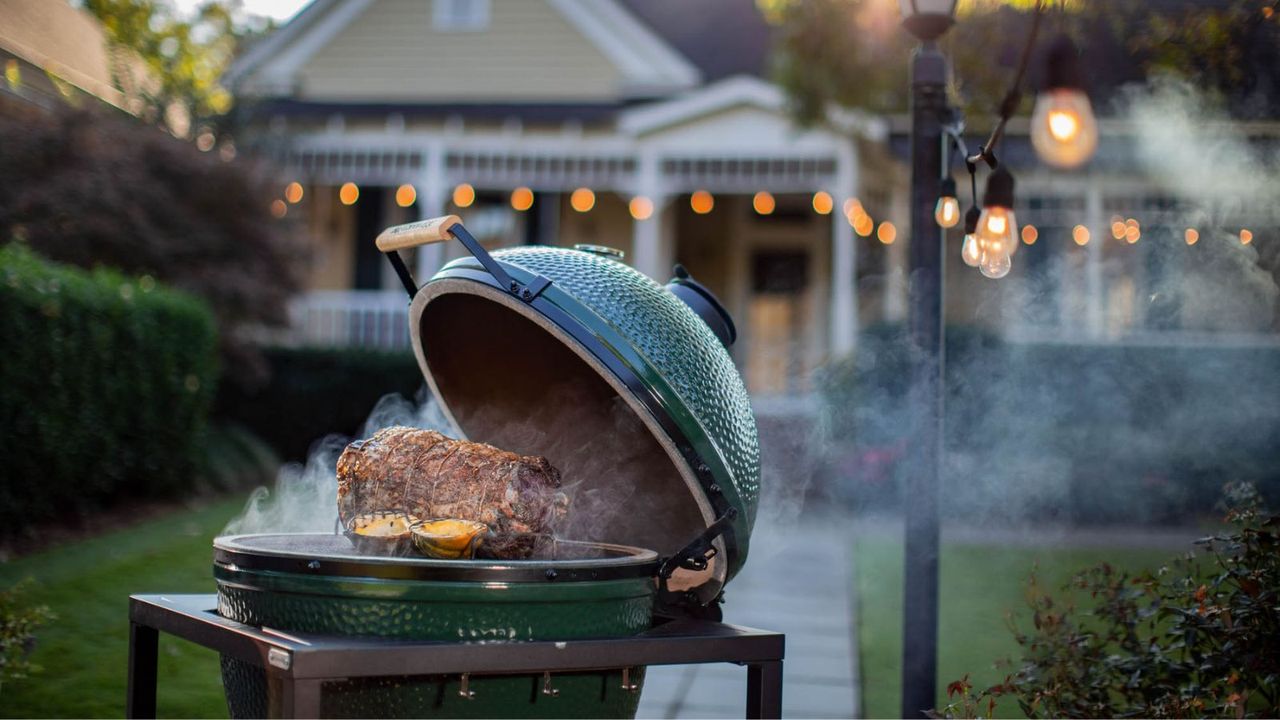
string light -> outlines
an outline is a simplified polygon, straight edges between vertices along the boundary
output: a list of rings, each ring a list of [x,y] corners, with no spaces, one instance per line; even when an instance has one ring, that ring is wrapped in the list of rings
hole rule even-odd
[[[510,201],[511,207],[518,212],[524,212],[529,210],[532,206],[534,202],[534,193],[530,188],[522,186],[513,190],[511,194]]]
[[[896,239],[896,228],[892,222],[886,221],[880,224],[876,234],[878,239],[882,244],[889,245],[893,243]]]
[[[862,237],[870,237],[874,228],[874,221],[869,214],[863,213],[856,218],[852,224],[856,234]]]
[[[1084,246],[1088,244],[1091,238],[1091,233],[1085,226],[1077,224],[1072,228],[1072,240],[1079,246]]]
[[[395,195],[395,201],[399,207],[406,208],[414,204],[416,200],[416,190],[412,184],[402,184],[397,189]]]
[[[270,213],[277,219],[282,218],[287,214],[288,207],[285,201],[277,198],[273,200],[270,206]]]
[[[1021,230],[1021,240],[1027,245],[1032,245],[1038,240],[1038,231],[1036,227],[1032,225],[1024,225]]]
[[[286,186],[284,196],[288,203],[292,204],[296,204],[302,200],[304,195],[304,188],[299,182],[293,181]]]
[[[856,198],[847,198],[842,205],[842,211],[851,224],[856,215],[863,212],[862,203]]]
[[[581,187],[574,190],[570,197],[570,204],[573,209],[580,213],[585,213],[590,211],[595,205],[595,195],[593,191],[588,188]]]
[[[766,191],[759,191],[753,197],[752,202],[752,206],[756,213],[763,215],[768,215],[772,213],[776,206],[776,202],[772,194]]]
[[[1250,230],[1246,229],[1241,229],[1239,236],[1240,240],[1242,244],[1246,245],[1250,244],[1253,240],[1253,234]]]
[[[1119,216],[1113,216],[1111,220],[1111,232],[1114,239],[1119,240],[1124,240],[1126,233],[1126,225],[1123,219]]]
[[[1096,150],[1098,142],[1098,129],[1089,99],[1082,89],[1083,84],[1078,61],[1079,53],[1074,43],[1067,36],[1061,35],[1051,44],[1047,57],[1047,70],[1045,87],[1037,96],[1031,119],[1031,140],[1037,155],[1047,164],[1066,169],[1078,167],[1091,158]]]
[[[970,207],[965,216],[965,234],[962,246],[961,259],[968,267],[978,267],[981,260],[981,251],[978,244],[976,233],[980,212],[976,205]]]
[[[1130,218],[1125,221],[1125,233],[1124,238],[1128,244],[1133,244],[1138,242],[1141,237],[1140,225],[1135,218]]]
[[[654,204],[650,199],[644,196],[637,196],[632,198],[629,204],[629,211],[632,218],[641,221],[646,220],[652,216],[654,209]]]
[[[476,195],[474,187],[467,183],[460,183],[453,189],[452,198],[453,205],[459,208],[465,208],[469,207],[474,203]]]
[[[350,206],[356,203],[359,197],[359,188],[354,182],[346,182],[339,188],[339,199],[342,204]]]
[[[818,191],[814,193],[812,200],[812,206],[815,212],[822,215],[830,214],[834,208],[834,201],[831,195],[824,191]]]
[[[1017,230],[1016,217],[1012,208],[1014,201],[1014,178],[1002,165],[989,175],[981,213],[978,220],[976,237],[980,254],[979,265],[980,272],[986,277],[996,279],[1006,276],[1012,268],[1011,256],[1016,246]]]
[[[941,228],[952,228],[960,222],[960,206],[957,198],[956,183],[950,176],[943,179],[939,198],[935,207],[935,220]]]
[[[1195,245],[1199,239],[1199,232],[1194,228],[1187,228],[1184,233],[1184,238],[1187,245],[1190,246]]]
[[[690,205],[692,210],[697,214],[704,215],[710,213],[714,207],[714,198],[711,193],[705,190],[698,190],[691,194],[690,199]]]

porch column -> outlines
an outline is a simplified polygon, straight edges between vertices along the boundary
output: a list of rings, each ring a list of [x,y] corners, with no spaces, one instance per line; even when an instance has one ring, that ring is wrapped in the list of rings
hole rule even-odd
[[[664,280],[664,274],[668,272],[670,267],[663,269],[663,230],[667,223],[665,222],[666,198],[660,186],[659,165],[657,156],[649,151],[638,156],[636,194],[649,198],[653,203],[653,214],[646,220],[633,220],[632,259],[632,267],[659,282]]]
[[[418,182],[419,191],[416,202],[420,219],[427,219],[443,215],[445,210],[445,199],[449,190],[446,186],[444,148],[441,144],[432,144],[425,151],[423,172]],[[415,275],[419,284],[424,283],[432,277],[441,267],[444,256],[444,248],[439,242],[417,248],[416,271]]]
[[[853,228],[842,210],[844,200],[855,195],[858,184],[858,170],[856,156],[851,147],[846,147],[838,154],[836,173],[839,179],[834,192],[834,207],[831,214],[832,230],[832,263],[830,329],[830,353],[835,356],[846,355],[854,351],[858,329],[856,258],[856,245]]]
[[[1094,338],[1102,336],[1105,324],[1104,314],[1102,264],[1102,255],[1106,238],[1110,236],[1108,226],[1103,215],[1103,202],[1101,188],[1095,183],[1088,183],[1085,203],[1085,214],[1086,224],[1091,236],[1090,241],[1086,247],[1086,262],[1085,269],[1087,293],[1086,298],[1086,336]]]

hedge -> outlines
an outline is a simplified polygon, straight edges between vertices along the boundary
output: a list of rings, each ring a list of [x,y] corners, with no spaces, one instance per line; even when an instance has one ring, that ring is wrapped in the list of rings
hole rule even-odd
[[[250,391],[224,383],[217,399],[215,415],[219,421],[241,425],[266,442],[285,460],[304,460],[314,443],[329,434],[356,435],[379,399],[388,393],[398,393],[408,398],[415,398],[425,383],[411,350],[389,352],[355,349],[294,349],[274,348],[265,351],[271,380],[264,386]]]
[[[947,327],[946,470],[943,511],[959,517],[1055,518],[1075,522],[1182,522],[1210,512],[1226,481],[1243,480],[1254,483],[1273,500],[1280,500],[1280,348],[1260,342],[1257,346],[1012,343],[972,327]],[[829,364],[817,378],[832,479],[856,505],[898,506],[909,449],[911,356],[900,327],[884,326],[865,334],[856,356]]]
[[[202,438],[215,388],[217,335],[211,314],[201,302],[187,295],[161,286],[148,277],[130,278],[102,268],[90,272],[45,262],[22,245],[0,247],[0,337],[4,337],[5,357],[0,366],[0,447],[3,471],[0,480],[0,536],[12,536],[45,521],[62,522],[131,498],[175,497],[192,488],[201,458]]]

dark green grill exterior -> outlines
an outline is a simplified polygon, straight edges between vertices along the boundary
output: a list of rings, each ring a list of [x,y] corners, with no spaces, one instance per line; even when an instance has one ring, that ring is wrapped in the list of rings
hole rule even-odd
[[[439,641],[550,640],[633,635],[650,628],[655,587],[652,578],[575,582],[509,583],[453,582],[319,576],[237,568],[215,563],[220,615],[243,623],[308,633]],[[474,700],[458,697],[458,677],[388,677],[326,684],[322,699],[322,715],[332,717],[634,717],[640,694],[621,690],[621,670],[552,676],[558,697],[541,694],[542,676],[472,677]],[[263,669],[224,657],[221,665],[230,714],[236,718],[279,716],[278,694],[270,690]]]

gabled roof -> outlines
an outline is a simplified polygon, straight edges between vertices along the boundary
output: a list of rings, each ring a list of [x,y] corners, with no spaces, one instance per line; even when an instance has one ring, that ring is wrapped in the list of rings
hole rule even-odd
[[[786,96],[778,86],[753,76],[737,75],[688,92],[673,99],[646,104],[625,111],[618,116],[618,128],[625,133],[637,136],[651,135],[679,125],[741,107],[750,107],[763,110],[787,119],[789,111]],[[841,132],[856,133],[872,139],[884,139],[887,135],[887,128],[882,121],[864,114],[845,110],[831,110],[827,116],[826,128]]]
[[[647,26],[613,0],[545,0],[548,4],[616,66],[623,78],[623,93],[629,97],[652,97],[697,85],[702,80],[700,71]],[[270,36],[253,47],[232,65],[224,79],[234,87],[253,76],[255,85],[286,95],[293,88],[295,74],[309,59],[378,0],[315,0],[291,20]]]
[[[767,77],[774,32],[758,6],[756,0],[619,0],[625,8],[701,71],[703,81],[709,83],[735,75],[748,74]]]

